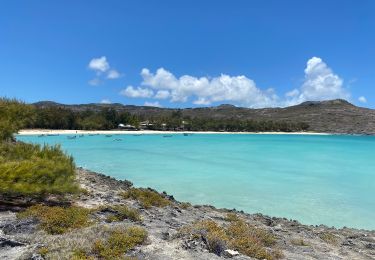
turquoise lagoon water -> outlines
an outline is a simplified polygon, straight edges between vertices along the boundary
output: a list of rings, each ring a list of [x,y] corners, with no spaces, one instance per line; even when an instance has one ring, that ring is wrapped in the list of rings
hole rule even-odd
[[[64,135],[43,137],[31,136],[18,136],[19,140],[36,143],[62,144],[63,149],[74,156],[77,165],[121,179],[128,179],[137,186],[150,187],[173,194],[176,199],[197,204],[211,204],[217,207],[234,208],[251,213],[259,212],[268,215],[296,219],[305,224],[325,224],[329,226],[341,227],[345,226],[369,229],[375,229],[375,136],[350,136],[272,135],[250,135],[194,134],[190,136],[177,135],[167,138],[156,134],[139,136],[127,135],[114,135],[108,138],[104,135],[88,136],[71,140]],[[114,141],[117,137],[123,141]]]

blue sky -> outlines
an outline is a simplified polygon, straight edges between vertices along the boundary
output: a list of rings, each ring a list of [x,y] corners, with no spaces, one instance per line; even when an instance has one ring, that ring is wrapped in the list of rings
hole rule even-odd
[[[375,108],[375,1],[368,0],[358,1],[333,0],[317,1],[271,1],[267,0],[249,1],[160,1],[39,1],[13,1],[2,1],[0,12],[0,95],[17,98],[30,102],[49,100],[66,103],[113,102],[141,105],[145,104],[168,107],[210,106],[226,103],[250,107],[281,106],[293,105],[306,100],[321,100],[335,98],[345,98],[358,105]]]

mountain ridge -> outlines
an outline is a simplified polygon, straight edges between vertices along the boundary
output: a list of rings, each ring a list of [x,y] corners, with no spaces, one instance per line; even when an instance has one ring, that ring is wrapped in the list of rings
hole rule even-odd
[[[368,134],[375,135],[375,110],[356,106],[345,100],[341,99],[321,101],[307,101],[297,105],[287,107],[265,108],[252,108],[238,107],[227,104],[223,104],[212,107],[184,108],[163,108],[147,106],[125,105],[119,103],[109,104],[103,104],[97,103],[68,105],[58,103],[51,101],[41,101],[32,104],[38,108],[59,107],[76,111],[81,111],[90,110],[99,111],[104,108],[112,108],[118,111],[126,111],[132,114],[140,115],[148,117],[164,115],[169,115],[176,111],[181,111],[183,117],[195,117],[221,119],[229,119],[233,118],[243,120],[264,120],[279,121],[302,122],[309,124],[309,131],[328,133],[351,134]]]

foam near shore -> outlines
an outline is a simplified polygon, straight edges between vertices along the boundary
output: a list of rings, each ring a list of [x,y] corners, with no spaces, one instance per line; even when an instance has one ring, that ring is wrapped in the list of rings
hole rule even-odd
[[[25,129],[18,132],[19,135],[39,135],[46,134],[44,135],[51,134],[131,134],[129,135],[138,134],[181,134],[185,133],[192,134],[260,134],[281,135],[329,135],[329,133],[305,132],[226,132],[204,131],[168,131],[146,130],[135,131],[117,130],[64,130],[42,129]]]

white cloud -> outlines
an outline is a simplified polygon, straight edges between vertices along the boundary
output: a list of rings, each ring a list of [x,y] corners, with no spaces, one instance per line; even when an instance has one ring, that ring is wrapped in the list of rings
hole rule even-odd
[[[94,58],[90,61],[88,66],[89,68],[90,69],[100,73],[101,72],[106,72],[110,67],[105,56],[103,56],[99,58]]]
[[[88,84],[92,86],[97,86],[101,84],[101,83],[100,79],[96,78],[90,80],[89,79]]]
[[[210,105],[214,103],[230,103],[235,105],[255,108],[264,107],[288,106],[298,104],[305,101],[316,101],[341,98],[346,99],[350,99],[350,94],[343,84],[343,79],[333,72],[331,68],[319,57],[313,57],[307,61],[303,83],[299,87],[285,93],[281,99],[273,89],[260,89],[253,80],[243,75],[234,76],[223,74],[216,77],[197,77],[189,75],[183,75],[178,77],[164,68],[160,68],[153,72],[146,68],[142,69],[141,74],[142,79],[141,86],[136,88],[130,86],[121,92],[122,94],[129,97],[138,97],[160,99],[167,99],[171,102],[191,102],[198,105]]]
[[[116,70],[112,69],[108,72],[107,77],[109,79],[116,79],[120,77],[122,75]]]
[[[143,88],[139,87],[135,88],[133,86],[129,86],[125,89],[121,90],[120,94],[124,96],[130,97],[133,98],[148,98],[152,97],[154,93],[151,89]]]
[[[111,104],[112,102],[108,99],[103,99],[99,102],[102,104]]]
[[[184,75],[178,78],[168,71],[163,68],[159,68],[155,73],[151,73],[148,69],[144,68],[141,73],[143,79],[142,86],[158,90],[157,94],[153,97],[158,99],[169,98],[171,102],[186,102],[190,99],[193,99],[193,103],[208,105],[217,102],[230,102],[250,107],[273,106],[277,103],[278,98],[273,92],[268,90],[264,91],[260,90],[256,85],[254,81],[244,76],[231,76],[223,74],[221,76],[212,78],[204,77],[195,77],[188,75]]]
[[[170,97],[170,92],[167,90],[160,90],[155,94],[154,98],[159,99],[166,99]]]
[[[358,99],[359,102],[363,103],[367,103],[367,99],[363,96],[360,96]]]
[[[350,99],[350,94],[343,84],[343,80],[336,74],[332,70],[321,58],[313,57],[308,60],[305,70],[304,69],[305,75],[304,82],[299,90],[296,89],[286,94],[290,99],[286,101],[287,105],[293,104],[297,104],[306,101],[317,101],[335,99],[339,98],[344,99]]]
[[[293,90],[286,93],[285,96],[288,97],[293,97],[291,98],[298,96],[300,92],[298,89],[293,89]]]
[[[162,106],[158,101],[154,102],[150,102],[146,101],[144,104],[144,106],[160,107],[162,107]]]

